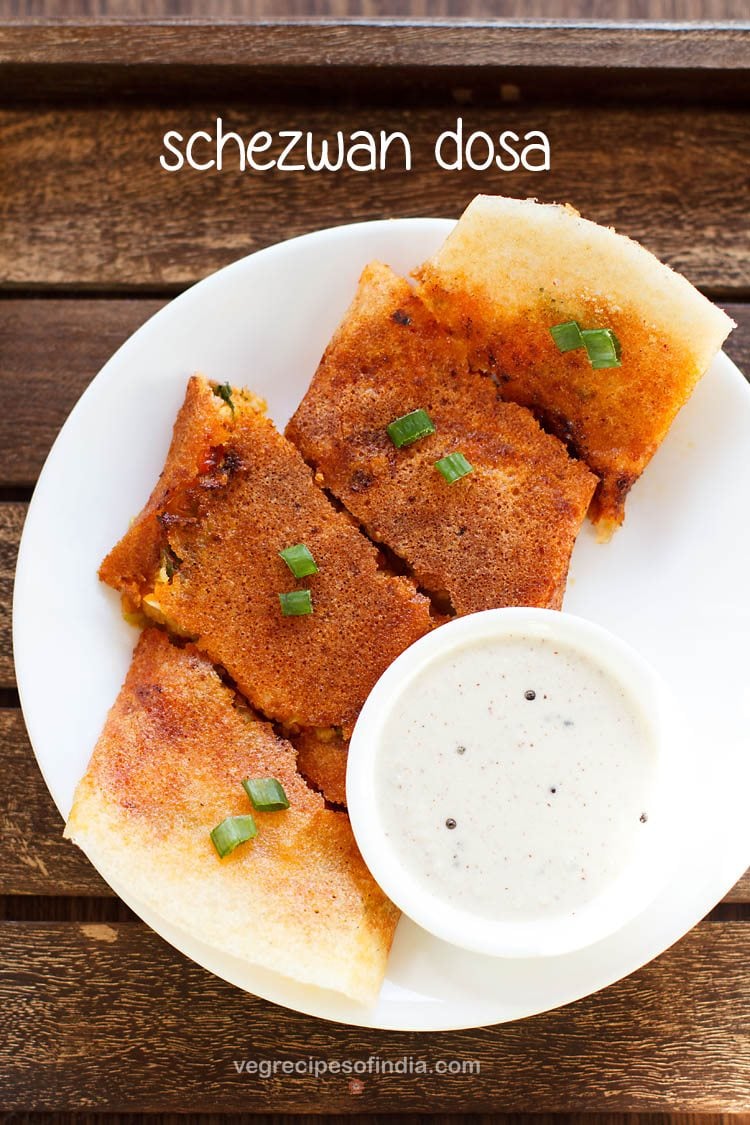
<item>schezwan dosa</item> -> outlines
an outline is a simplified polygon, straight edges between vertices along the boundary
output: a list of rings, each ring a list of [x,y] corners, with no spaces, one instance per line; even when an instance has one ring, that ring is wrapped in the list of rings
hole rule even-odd
[[[523,605],[556,608],[561,607],[570,556],[597,481],[586,465],[571,458],[560,440],[544,432],[529,410],[503,401],[492,381],[466,369],[463,347],[449,336],[403,280],[381,263],[371,263],[364,271],[356,294],[286,432],[327,486],[373,537],[409,564],[419,585],[460,615],[491,608]],[[389,423],[418,409],[425,412],[435,431],[401,449],[388,436]],[[457,452],[468,460],[472,471],[459,481],[448,484],[436,467],[438,460]]]
[[[583,218],[571,207],[500,197],[478,196],[473,200],[440,250],[417,271],[418,292],[439,319],[467,349],[471,365],[495,379],[502,397],[528,407],[602,478],[590,511],[604,536],[623,521],[625,496],[647,464],[733,326],[731,319],[679,275],[634,241]],[[549,329],[572,321],[585,330],[610,329],[621,347],[619,367],[594,369],[585,348],[560,351]]]
[[[259,400],[243,390],[224,391],[230,403],[218,395],[216,385],[193,376],[177,420],[164,471],[145,509],[100,566],[100,578],[126,594],[133,606],[178,635],[192,639],[199,650],[225,669],[250,703],[266,717],[292,727],[340,727],[348,734],[373,684],[398,654],[431,627],[430,606],[410,579],[383,571],[377,551],[347,516],[335,509],[314,480],[297,450],[272,426]],[[296,544],[304,544],[313,555],[319,571],[306,581],[315,611],[308,616],[282,616],[278,596],[301,587],[278,553]]]
[[[398,914],[372,879],[358,852],[346,814],[325,809],[322,796],[310,789],[297,771],[295,749],[243,705],[194,646],[176,647],[162,631],[150,626],[143,632],[122,690],[109,715],[86,772],[77,789],[65,834],[81,846],[103,875],[173,925],[224,952],[306,984],[339,991],[360,1002],[373,1003],[381,984]],[[282,783],[290,808],[280,812],[254,812],[258,836],[219,859],[209,834],[224,818],[252,811],[241,781],[270,776]]]

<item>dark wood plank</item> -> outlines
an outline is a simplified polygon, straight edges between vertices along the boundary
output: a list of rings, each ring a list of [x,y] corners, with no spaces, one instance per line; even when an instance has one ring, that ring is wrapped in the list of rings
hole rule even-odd
[[[476,1111],[620,1111],[747,1112],[750,1108],[750,927],[741,923],[704,923],[650,966],[603,992],[564,1009],[502,1027],[446,1034],[372,1033],[295,1015],[237,991],[177,955],[152,933],[137,923],[93,925],[0,923],[4,965],[0,978],[0,1050],[5,1061],[0,1077],[0,1099],[8,1110],[88,1109],[105,1104],[110,1111],[198,1111],[316,1112],[461,1110],[469,1104]],[[477,1060],[480,1074],[362,1076],[353,1087],[347,1074],[276,1076],[264,1080],[237,1072],[233,1061],[307,1058],[365,1060],[372,1054],[394,1061],[408,1055],[432,1065],[439,1059]]]
[[[262,96],[281,90],[302,101],[324,92],[349,99],[354,88],[407,104],[451,91],[452,85],[497,102],[502,86],[522,86],[525,100],[747,103],[750,99],[750,23],[690,23],[690,12],[670,11],[668,5],[621,4],[621,13],[589,3],[588,22],[572,22],[576,7],[545,13],[558,20],[533,21],[534,4],[515,12],[460,0],[453,12],[448,0],[443,21],[435,21],[436,8],[394,3],[392,9],[365,1],[349,14],[357,18],[341,19],[343,4],[300,3],[290,15],[261,5],[229,11],[229,17],[216,21],[222,7],[194,12],[188,26],[180,19],[137,19],[138,5],[128,5],[117,14],[130,18],[107,21],[107,27],[96,19],[36,23],[32,30],[25,19],[0,27],[0,58],[4,63],[4,97],[141,95],[149,91],[162,97],[189,89],[192,94]],[[681,22],[664,23],[662,13],[688,17]],[[616,14],[651,18],[613,23]]]
[[[4,781],[0,796],[0,895],[89,895],[110,897],[112,892],[79,849],[62,839],[63,822],[50,796],[31,751],[20,710],[0,709],[0,757]]]
[[[12,638],[11,617],[12,597],[17,551],[26,510],[26,505],[19,503],[0,503],[0,689],[15,687],[15,679],[12,652]]]
[[[0,486],[30,486],[34,483],[52,443],[69,412],[98,370],[129,335],[163,305],[163,300],[10,300],[0,300],[0,448],[4,450],[0,472]]]
[[[371,1125],[425,1125],[425,1117],[415,1114],[359,1114],[355,1099],[349,1114],[269,1114],[215,1114],[184,1113],[115,1114],[91,1112],[74,1113],[16,1112],[12,1114],[0,1114],[0,1125],[322,1125],[349,1125],[354,1120]],[[750,1115],[736,1114],[702,1114],[670,1113],[667,1118],[664,1114],[582,1113],[556,1114],[528,1113],[501,1113],[483,1114],[470,1112],[462,1113],[430,1113],[429,1125],[750,1125]]]
[[[22,923],[28,922],[105,923],[138,921],[137,916],[122,901],[111,894],[94,897],[79,895],[24,895],[0,895],[0,921]],[[733,917],[721,921],[737,921]]]
[[[602,109],[570,109],[517,106],[463,109],[466,129],[482,128],[495,135],[505,128],[545,128],[552,143],[552,168],[549,174],[444,172],[434,164],[434,139],[455,122],[457,107],[380,108],[370,124],[386,130],[406,130],[413,144],[412,172],[266,173],[163,171],[159,164],[163,133],[179,126],[185,137],[213,120],[202,105],[119,105],[13,109],[0,112],[0,140],[4,161],[4,189],[0,203],[0,272],[4,286],[182,287],[249,251],[308,230],[361,219],[402,215],[456,215],[478,190],[569,200],[590,218],[612,224],[639,239],[695,282],[728,295],[746,290],[750,218],[741,190],[741,155],[750,144],[750,115],[737,110]],[[342,108],[266,105],[262,111],[239,104],[225,108],[225,125],[248,135],[262,126],[274,134],[294,125],[318,136],[361,128],[370,119],[368,107]]]
[[[47,790],[33,755],[20,711],[0,708],[0,774],[4,780],[0,790],[0,895],[59,896],[89,895],[111,897],[111,891],[77,848],[62,838],[62,821]],[[725,898],[726,903],[750,903],[750,871]]]
[[[18,1112],[0,1115],[0,1125],[322,1125],[350,1125],[354,1121],[364,1125],[425,1125],[424,1115],[406,1113],[392,1114],[360,1113],[354,1100],[349,1114],[267,1114],[151,1113],[147,1114],[86,1112],[80,1113]],[[494,1113],[489,1114],[475,1113],[470,1110],[458,1113],[430,1112],[428,1125],[750,1125],[750,1115],[739,1114],[635,1113]]]
[[[70,410],[97,371],[118,347],[138,327],[165,303],[161,300],[123,299],[30,299],[8,298],[0,301],[0,447],[5,451],[0,470],[0,487],[30,487],[35,480],[52,443]],[[728,341],[727,351],[743,370],[750,374],[750,305],[729,304],[726,308],[739,325]]]
[[[724,901],[730,903],[750,903],[750,870],[748,870],[726,897]]]
[[[712,26],[649,24],[597,27],[567,24],[555,35],[549,26],[536,26],[528,20],[514,20],[506,25],[499,21],[441,24],[428,17],[422,21],[413,17],[386,22],[365,19],[353,24],[329,18],[288,21],[256,21],[241,17],[224,27],[209,19],[193,19],[189,28],[179,22],[108,21],[105,26],[91,21],[46,24],[8,23],[0,30],[0,64],[63,64],[240,66],[244,68],[289,66],[434,67],[496,66],[500,59],[505,67],[550,66],[649,69],[748,69],[748,26]]]

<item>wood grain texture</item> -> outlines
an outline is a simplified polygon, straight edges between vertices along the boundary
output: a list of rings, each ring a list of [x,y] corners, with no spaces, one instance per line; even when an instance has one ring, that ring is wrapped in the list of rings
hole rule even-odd
[[[433,149],[435,137],[455,123],[458,107],[421,107],[407,110],[306,106],[223,107],[225,126],[247,135],[260,128],[312,130],[317,136],[363,128],[406,131],[413,143],[413,171],[317,173],[241,173],[226,166],[222,172],[164,172],[159,165],[163,133],[178,126],[185,137],[214,119],[202,106],[179,104],[165,106],[113,105],[35,108],[21,107],[0,112],[3,189],[0,199],[0,273],[6,287],[181,287],[252,250],[311,229],[370,218],[430,214],[456,216],[478,190],[569,201],[592,219],[613,225],[640,240],[693,281],[728,295],[746,290],[750,219],[741,190],[741,153],[750,146],[750,115],[739,110],[569,109],[515,106],[463,109],[467,131],[480,127],[496,136],[504,128],[547,130],[552,144],[552,171],[543,175],[522,171],[513,173],[445,172],[435,167]]]
[[[34,483],[52,443],[71,409],[101,366],[131,333],[164,305],[165,300],[141,299],[29,299],[7,298],[0,301],[0,449],[4,450],[0,470],[0,487],[29,487]],[[724,307],[739,325],[728,341],[727,350],[743,371],[750,373],[750,305],[729,304]]]
[[[86,895],[112,897],[112,892],[78,848],[62,839],[63,821],[50,796],[34,758],[19,709],[0,709],[0,760],[2,764],[3,785],[0,790],[0,895]]]
[[[640,1118],[575,1116],[580,1125],[662,1125],[674,1109],[750,1111],[749,973],[750,927],[723,921],[702,924],[673,950],[629,980],[568,1009],[504,1028],[434,1037],[370,1034],[310,1021],[236,992],[187,962],[129,916],[77,849],[61,839],[61,823],[35,764],[18,710],[0,711],[0,896],[0,917],[45,918],[45,923],[0,923],[0,1104],[15,1111],[14,1125],[52,1125],[52,1108],[136,1111],[190,1110],[194,1125],[220,1125],[220,1118],[198,1119],[195,1110],[418,1113],[436,1109],[641,1111]],[[448,126],[464,102],[488,96],[478,85],[456,91],[457,103],[421,107],[406,115],[367,103],[336,113],[298,97],[294,107],[269,104],[261,111],[228,107],[233,128],[289,127],[290,114],[305,113],[298,126],[324,132],[340,127],[406,127],[422,156],[412,176],[345,176],[339,186],[324,177],[166,176],[157,169],[161,135],[166,127],[202,128],[205,114],[179,100],[160,110],[155,105],[19,107],[1,115],[0,274],[8,287],[172,292],[251,249],[320,225],[389,214],[456,213],[475,189],[540,192],[537,177],[506,177],[489,188],[483,175],[434,173],[425,134]],[[536,90],[522,87],[521,107],[463,108],[466,119],[499,132],[498,122],[547,128],[552,136],[554,174],[543,178],[544,192],[571,199],[603,221],[618,222],[714,292],[747,294],[748,226],[736,200],[737,162],[749,139],[742,110],[552,110],[532,104]],[[29,488],[65,415],[103,362],[162,299],[6,299],[0,305],[0,483],[8,489]],[[397,70],[419,55],[430,68],[462,69],[466,60],[443,35],[352,34],[335,28],[240,40],[234,27],[211,39],[219,70],[308,63],[322,43],[334,65]],[[366,1078],[360,1088],[341,1076],[259,1079],[236,1075],[232,1058],[365,1057],[374,1052],[385,1058],[478,1058],[481,1076]],[[0,685],[13,684],[9,633],[12,572],[24,505],[0,505]],[[68,52],[87,62],[90,83],[107,58],[96,35],[73,41],[69,30],[50,39],[35,34],[24,40],[39,66],[60,78]],[[471,65],[528,68],[537,28],[506,38],[502,28],[469,51]],[[692,67],[723,65],[743,73],[742,37],[735,33],[693,43]],[[682,67],[687,42],[651,33],[635,69]],[[571,40],[560,36],[544,65],[591,69],[590,31],[580,28]],[[134,56],[148,69],[155,39],[118,33],[111,38],[123,81]],[[206,42],[180,57],[188,40],[167,29],[157,44],[187,68],[204,66]],[[750,370],[750,310],[731,309],[740,326],[729,349]],[[105,0],[61,0],[53,15],[116,8]],[[497,15],[499,7],[443,0],[445,14]],[[618,34],[607,49],[613,65],[623,65],[633,40]],[[504,1114],[502,1125],[552,1125],[561,1118]],[[750,872],[724,900],[743,909],[750,900]],[[243,4],[216,0],[193,14],[240,14]],[[126,0],[114,14],[140,15],[138,0]],[[379,14],[369,0],[347,7],[364,16]],[[646,16],[684,14],[665,1]],[[10,3],[45,15],[45,0]],[[253,12],[279,16],[279,6],[258,1]],[[190,0],[169,0],[170,13],[191,11]],[[340,14],[335,0],[319,0],[323,14]],[[581,4],[581,15],[596,17],[596,1]],[[510,15],[554,14],[535,5],[522,11]],[[738,1125],[738,1119],[715,1118],[711,1125]],[[586,164],[591,140],[599,156]]]
[[[164,300],[46,300],[0,300],[0,447],[3,451],[0,463],[0,486],[33,486],[53,441],[71,409],[97,372],[124,341],[143,323],[164,304]]]
[[[21,895],[54,896],[93,895],[111,897],[112,893],[77,847],[62,839],[62,821],[53,803],[34,758],[20,710],[0,708],[0,773],[4,780],[0,790],[0,896]],[[750,903],[750,871],[723,900],[728,903]]]
[[[7,1109],[89,1109],[105,1102],[110,1111],[193,1111],[317,1112],[458,1110],[470,1104],[473,1110],[747,1112],[750,1105],[750,927],[739,923],[703,923],[658,960],[605,991],[566,1008],[502,1027],[444,1034],[376,1033],[333,1025],[274,1008],[225,984],[173,952],[154,934],[137,923],[86,925],[6,923],[0,925],[4,964],[0,977],[0,1052],[5,1061],[0,1077],[0,1099]],[[410,1055],[432,1066],[440,1059],[478,1060],[481,1074],[364,1075],[353,1091],[347,1075],[254,1077],[237,1071],[233,1061],[313,1058],[365,1060],[372,1054],[393,1061]]]
[[[352,1111],[347,1114],[262,1114],[225,1114],[171,1113],[127,1114],[87,1112],[74,1113],[17,1112],[0,1116],[0,1125],[322,1125],[351,1125],[354,1120],[371,1125],[427,1125],[425,1117],[417,1114],[357,1114],[356,1096],[352,1102]],[[430,1112],[429,1125],[750,1125],[750,1114],[627,1113],[500,1113],[484,1114],[471,1112],[471,1103],[467,1101],[467,1113]]]
[[[730,903],[750,903],[750,870],[748,870],[726,897],[724,901]]]
[[[0,15],[11,18],[119,18],[150,19],[201,18],[205,19],[327,16],[346,19],[365,17],[407,17],[584,20],[608,21],[627,20],[747,20],[747,0],[0,0]]]
[[[527,20],[515,20],[506,25],[497,20],[442,25],[430,17],[409,17],[386,22],[361,17],[355,24],[328,18],[294,21],[234,21],[227,27],[205,18],[192,20],[189,27],[179,23],[108,22],[105,26],[89,21],[28,25],[24,22],[0,26],[0,64],[20,64],[206,66],[276,67],[305,66],[384,68],[403,66],[430,68],[498,66],[515,67],[559,67],[702,70],[707,69],[747,70],[750,23],[734,26],[643,24],[633,27],[610,25],[603,34],[597,27],[568,25],[553,34],[548,26],[535,26]]]
[[[27,505],[19,503],[0,503],[0,688],[11,688],[15,686],[15,673],[13,664],[11,614],[13,586],[18,546]]]
[[[0,31],[0,48],[5,45],[3,93],[6,101],[138,99],[169,101],[188,95],[212,105],[234,99],[260,105],[275,101],[337,105],[356,99],[398,106],[472,101],[489,105],[509,100],[504,91],[521,90],[526,104],[603,105],[607,104],[750,105],[750,24],[582,23],[486,19],[436,21],[424,18],[358,19],[345,23],[329,17],[315,20],[224,19],[218,27],[203,20],[101,23],[13,24]]]

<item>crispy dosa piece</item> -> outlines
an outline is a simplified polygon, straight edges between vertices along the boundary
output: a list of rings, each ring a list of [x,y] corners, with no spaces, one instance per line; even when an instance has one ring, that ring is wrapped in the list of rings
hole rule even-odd
[[[590,512],[604,537],[623,521],[625,496],[647,464],[734,324],[727,315],[636,242],[580,217],[573,208],[500,197],[477,196],[437,254],[417,271],[419,293],[441,321],[468,347],[472,365],[497,379],[504,397],[530,408],[602,478]],[[584,348],[561,353],[550,334],[550,327],[574,320],[583,328],[612,328],[621,346],[621,366],[594,370]]]
[[[381,985],[398,914],[371,877],[358,852],[346,814],[325,810],[321,796],[311,791],[298,774],[293,747],[245,708],[236,709],[234,694],[194,647],[176,648],[160,630],[151,627],[142,634],[123,688],[109,715],[86,772],[78,786],[65,834],[81,846],[100,871],[167,921],[221,951],[302,982],[337,991],[364,1003],[373,1003]],[[258,835],[221,860],[210,839],[210,831],[228,816],[253,813]],[[282,812],[254,812],[241,784],[247,777],[274,777],[282,784],[291,806]]]
[[[111,551],[101,565],[99,575],[101,579],[127,595],[134,608],[140,606],[142,593],[152,585],[155,575],[170,562],[165,529],[180,516],[198,477],[203,476],[208,481],[215,472],[223,450],[227,449],[233,415],[231,409],[221,399],[208,403],[214,397],[208,384],[191,380],[185,399],[176,419],[168,455],[162,472],[145,507],[132,522],[128,532]],[[243,390],[243,408],[254,409],[262,413],[265,409],[264,401]]]
[[[391,576],[378,568],[378,554],[346,514],[337,511],[314,482],[300,455],[262,413],[257,399],[234,389],[230,406],[204,378],[191,378],[164,473],[145,509],[101,566],[100,578],[127,594],[131,603],[174,633],[193,639],[198,649],[226,670],[250,703],[267,717],[291,726],[339,726],[349,732],[364,701],[379,676],[400,652],[430,628],[429,604],[408,578]],[[300,542],[311,550],[320,572],[303,580],[294,578],[278,552]],[[282,616],[278,594],[308,587],[312,594],[314,612],[306,616]],[[173,460],[186,467],[174,487]]]
[[[337,728],[304,729],[288,737],[297,751],[298,769],[311,786],[320,791],[330,803],[346,807],[346,778],[348,742]]]
[[[570,459],[562,442],[544,432],[528,410],[502,401],[493,381],[467,370],[462,347],[441,328],[407,283],[381,263],[371,263],[363,273],[355,299],[326,352],[309,389],[285,432],[322,476],[326,485],[378,541],[384,543],[412,566],[418,584],[441,599],[446,595],[458,614],[513,604],[560,608],[571,552],[597,481],[584,464]],[[394,419],[420,408],[428,413],[436,432],[406,447],[396,448],[385,429]],[[434,466],[437,460],[457,450],[465,455],[475,471],[449,485]]]

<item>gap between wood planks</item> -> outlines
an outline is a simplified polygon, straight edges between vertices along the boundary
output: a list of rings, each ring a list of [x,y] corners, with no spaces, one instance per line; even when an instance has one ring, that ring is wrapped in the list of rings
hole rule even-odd
[[[71,302],[81,301],[102,302],[118,300],[127,301],[158,301],[165,304],[184,293],[202,278],[196,278],[194,282],[155,286],[142,286],[136,282],[125,284],[119,287],[115,284],[70,285],[66,282],[56,283],[41,282],[37,285],[27,286],[11,283],[0,279],[0,307],[4,301]],[[723,306],[732,304],[739,306],[750,303],[750,285],[715,285],[698,283],[695,287],[710,300]]]
[[[0,921],[29,922],[137,922],[139,917],[116,896],[73,896],[36,894],[32,895],[15,894],[11,895],[0,895]],[[704,917],[703,923],[750,922],[750,902],[725,902],[719,904]],[[70,847],[74,846],[65,842]]]

